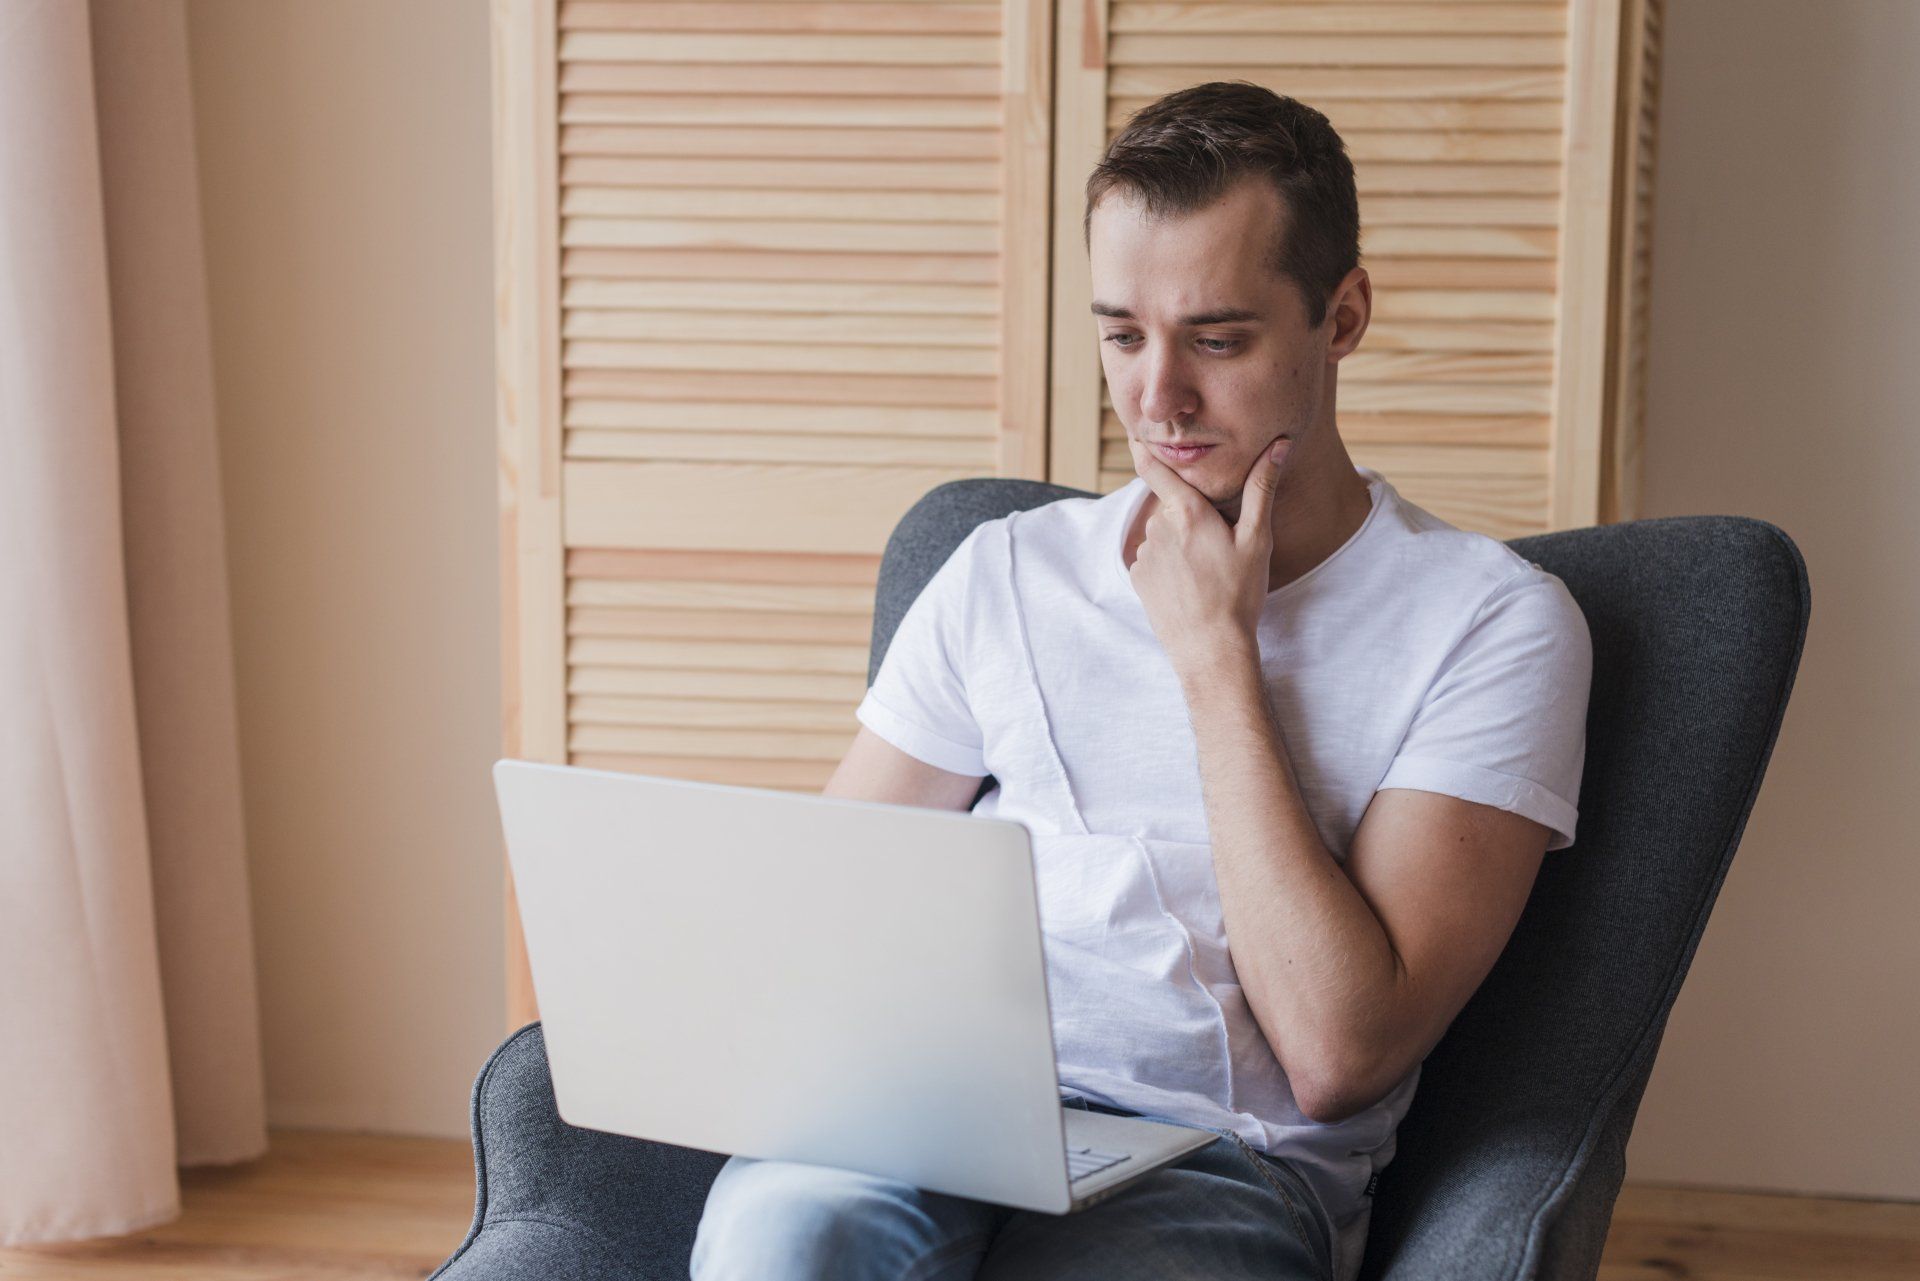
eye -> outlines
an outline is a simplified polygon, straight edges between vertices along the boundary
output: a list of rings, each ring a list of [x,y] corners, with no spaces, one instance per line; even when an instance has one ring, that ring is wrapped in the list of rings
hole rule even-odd
[[[1132,344],[1126,343],[1120,340],[1135,337],[1137,336],[1120,332],[1106,337],[1104,341],[1111,343],[1122,349],[1130,349]]]
[[[1198,341],[1205,343],[1218,343],[1223,345],[1216,347],[1207,347],[1206,350],[1218,353],[1223,353],[1232,350],[1240,345],[1237,340],[1215,339],[1202,338]]]

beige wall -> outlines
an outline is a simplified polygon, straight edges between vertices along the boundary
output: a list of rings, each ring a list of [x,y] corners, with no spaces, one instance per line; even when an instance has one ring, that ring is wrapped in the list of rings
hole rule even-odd
[[[1765,785],[1671,1022],[1629,1152],[1629,1177],[1920,1199],[1920,997],[1920,805],[1919,597],[1914,566],[1920,531],[1912,477],[1920,473],[1920,169],[1912,162],[1920,132],[1920,6],[1899,0],[1682,0],[1670,4],[1657,201],[1645,515],[1722,512],[1768,518],[1792,535],[1808,562],[1814,606],[1802,668]]]
[[[489,55],[486,0],[192,0],[190,29],[229,543],[243,763],[270,1115],[273,1124],[464,1134],[468,1087],[503,1026],[500,844],[488,770],[499,745],[497,534],[492,367]]]
[[[499,742],[492,432],[486,15],[484,0],[192,0],[192,36],[216,340],[247,793],[272,1115],[276,1122],[461,1134],[471,1074],[502,1028],[498,841],[485,770]],[[1920,688],[1906,659],[1920,648],[1910,555],[1920,537],[1904,476],[1920,470],[1920,181],[1905,160],[1920,132],[1920,91],[1901,79],[1920,59],[1920,6],[1864,0],[1681,0],[1671,5],[1656,244],[1647,515],[1736,512],[1773,519],[1808,557],[1817,604],[1799,687],[1747,836],[1672,1022],[1629,1156],[1633,1178],[1920,1198],[1911,1080],[1920,1045],[1911,985],[1920,973],[1920,860],[1913,858]]]

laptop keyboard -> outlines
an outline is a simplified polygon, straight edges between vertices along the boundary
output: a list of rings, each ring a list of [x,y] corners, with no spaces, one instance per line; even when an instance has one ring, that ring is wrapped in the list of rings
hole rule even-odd
[[[1075,1148],[1068,1146],[1067,1151],[1069,1182],[1074,1182],[1118,1164],[1130,1158],[1128,1154],[1116,1154],[1099,1152],[1088,1148]]]

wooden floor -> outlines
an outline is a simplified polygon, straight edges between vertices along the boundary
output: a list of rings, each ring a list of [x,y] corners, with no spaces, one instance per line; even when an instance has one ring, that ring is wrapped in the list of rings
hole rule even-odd
[[[453,1250],[469,1224],[474,1190],[470,1151],[466,1143],[276,1131],[270,1155],[244,1167],[186,1173],[183,1216],[174,1223],[119,1239],[58,1247],[0,1250],[0,1278],[10,1281],[77,1278],[116,1281],[343,1281],[349,1278],[422,1278]],[[1603,1281],[1913,1281],[1920,1276],[1920,1204],[1827,1199],[1630,1185],[1621,1193],[1600,1274]]]

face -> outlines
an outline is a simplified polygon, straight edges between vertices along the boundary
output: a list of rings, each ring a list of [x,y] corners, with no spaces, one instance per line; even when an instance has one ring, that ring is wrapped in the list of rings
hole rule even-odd
[[[1279,194],[1264,180],[1239,183],[1212,207],[1186,215],[1149,222],[1127,194],[1112,190],[1097,203],[1090,220],[1089,244],[1095,316],[1105,377],[1116,412],[1130,436],[1152,443],[1187,443],[1211,446],[1190,458],[1156,454],[1231,519],[1236,519],[1243,482],[1255,460],[1278,436],[1288,441],[1279,474],[1280,494],[1285,495],[1333,434],[1334,366],[1365,330],[1366,298],[1356,310],[1331,306],[1321,325],[1310,329],[1303,293],[1270,267],[1274,231],[1284,212]],[[1334,298],[1368,291],[1364,270],[1356,267]]]

